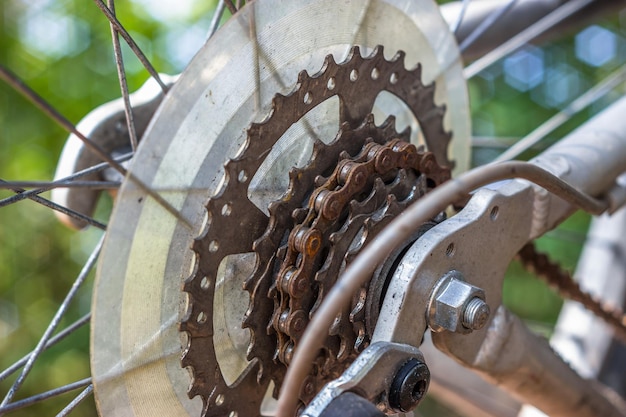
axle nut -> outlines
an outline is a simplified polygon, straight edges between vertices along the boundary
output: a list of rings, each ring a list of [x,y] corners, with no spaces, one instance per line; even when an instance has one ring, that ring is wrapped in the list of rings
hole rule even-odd
[[[464,281],[462,275],[457,271],[452,271],[441,278],[431,297],[428,313],[428,325],[434,332],[448,331],[466,334],[484,327],[489,320],[490,312],[488,304],[484,301],[485,295],[483,290]]]

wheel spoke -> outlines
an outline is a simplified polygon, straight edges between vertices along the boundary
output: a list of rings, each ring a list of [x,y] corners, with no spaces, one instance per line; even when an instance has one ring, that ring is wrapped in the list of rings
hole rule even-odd
[[[259,52],[258,36],[257,36],[255,20],[254,9],[249,15],[249,35],[253,42],[253,59],[255,63],[254,70],[254,79],[255,87],[254,91],[255,109],[257,113],[261,111],[261,96],[260,98],[261,90]],[[227,1],[227,3],[232,5],[231,1]]]
[[[510,0],[505,5],[495,10],[487,16],[488,17],[470,33],[459,46],[461,52],[466,50],[487,31],[507,12],[514,6],[517,0]],[[463,10],[460,12],[463,13]]]
[[[132,173],[128,173],[126,169],[109,155],[97,144],[78,131],[75,126],[48,103],[39,95],[14,74],[4,67],[0,65],[0,78],[4,80],[16,90],[23,95],[50,117],[68,131],[80,139],[85,145],[89,149],[103,161],[107,162],[109,166],[117,171],[123,176],[125,176],[142,190],[150,196],[167,211],[183,223],[186,227],[191,228],[191,223],[185,218],[167,201]],[[106,10],[111,11],[105,6]]]
[[[466,79],[470,79],[486,68],[507,55],[515,51],[527,43],[592,2],[594,0],[573,0],[556,9],[518,34],[491,51],[465,68],[463,73]]]
[[[60,395],[89,385],[91,384],[91,378],[85,378],[85,379],[74,382],[30,397],[14,402],[8,404],[0,407],[0,414],[16,410],[30,406],[34,404]]]
[[[464,18],[468,7],[472,0],[462,0],[462,4],[461,9],[457,18],[455,22],[451,27],[451,30],[455,35],[462,23]]]
[[[57,414],[57,417],[61,417],[66,416],[79,404],[93,392],[93,384],[90,384],[70,403],[62,410]]]
[[[165,94],[169,89],[161,79],[157,72],[131,36],[117,19],[111,9],[101,0],[94,0],[94,2],[97,6],[105,15],[111,24],[115,29],[124,39],[145,68],[161,87]]]
[[[212,18],[207,36],[207,39],[212,37],[217,30],[225,9],[225,0],[219,0],[217,7]]]
[[[43,351],[45,347],[64,315],[71,301],[73,300],[79,289],[89,274],[96,262],[101,250],[104,237],[103,235],[85,264],[69,291],[64,300],[59,307],[55,315],[33,351],[30,355],[20,374],[7,393],[0,405],[0,407],[8,405],[22,385],[24,381],[32,369],[34,363]]]
[[[495,159],[493,162],[499,162],[509,160],[514,158],[538,143],[546,137],[550,133],[565,123],[573,116],[581,111],[614,89],[626,80],[626,67],[622,67],[610,75],[570,103],[568,106],[539,126],[526,136]]]
[[[71,175],[49,183],[50,184],[40,188],[22,192],[10,197],[0,200],[0,208],[17,202],[30,197],[31,196],[47,191],[55,187],[57,183],[62,183],[74,180],[90,174],[102,171],[110,167],[108,163],[104,162],[83,170],[77,172]],[[133,154],[134,153],[130,152],[114,159],[118,162],[124,162],[132,158]]]
[[[38,94],[27,85],[18,77],[3,66],[0,66],[0,77],[31,102],[53,120],[70,133],[76,136],[96,155],[103,161],[107,162],[112,167],[125,177],[127,170],[114,160],[97,144],[78,131],[74,125]]]
[[[86,314],[66,328],[61,331],[47,341],[44,347],[45,350],[53,346],[89,322],[92,314]],[[12,374],[25,364],[33,353],[32,351],[20,359],[0,373],[0,381],[5,380],[8,376]]]
[[[229,10],[232,15],[234,15],[237,11],[237,6],[231,1],[233,0],[225,0],[225,4],[226,6]]]
[[[133,151],[136,151],[138,143],[133,114],[130,102],[127,82],[120,42],[119,39],[119,33],[112,22],[110,24],[111,34],[119,82],[124,104],[125,115],[130,139],[130,144]],[[114,0],[108,0],[108,7],[115,16],[115,11]]]
[[[52,182],[48,181],[4,181],[0,183],[0,188],[11,189],[15,189],[20,188],[24,189],[35,188],[46,188],[50,189],[55,188],[88,188],[96,190],[113,189],[118,189],[121,183],[114,181],[56,181]]]
[[[53,202],[38,195],[34,194],[30,194],[27,198],[53,210],[54,210],[74,218],[78,219],[98,228],[106,231],[106,225],[88,216]],[[19,194],[26,192],[23,188],[15,187],[5,187],[9,188],[16,193]],[[9,182],[0,179],[0,184],[6,184]]]

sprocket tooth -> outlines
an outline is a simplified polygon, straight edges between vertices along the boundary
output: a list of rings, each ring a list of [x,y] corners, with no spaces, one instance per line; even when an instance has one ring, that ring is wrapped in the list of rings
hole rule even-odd
[[[193,362],[191,358],[188,356],[187,351],[188,347],[186,347],[181,356],[181,366],[184,368],[191,367],[193,366]]]
[[[432,118],[443,118],[443,117],[445,113],[445,109],[443,108],[435,108],[437,109],[433,109],[429,112],[426,112],[425,115],[425,119]]]
[[[346,65],[353,62],[355,60],[359,58],[362,58],[360,51],[360,47],[357,45],[353,45],[350,49],[348,56],[346,58],[341,64]]]
[[[337,67],[337,62],[335,58],[332,54],[329,54],[325,56],[321,71],[320,70],[319,74],[326,73],[326,70],[332,67]],[[324,71],[323,73],[322,71],[323,69]]]
[[[335,317],[335,318],[329,328],[328,333],[331,336],[335,336],[339,334],[341,329],[341,322],[340,317]]]
[[[197,396],[201,396],[204,404],[205,403],[207,402],[203,395],[202,396],[203,393],[199,385],[193,385],[189,388],[188,392],[188,396],[191,398],[195,398]]]
[[[192,241],[191,248],[196,254],[202,253],[202,251],[206,248],[204,247],[205,243],[204,242],[206,237],[206,233],[208,233],[208,227],[204,232],[204,236],[199,236],[201,237],[196,238]]]
[[[364,313],[365,303],[367,292],[363,287],[359,289],[359,293],[356,297],[356,301],[351,311],[350,310],[349,318],[350,322],[355,323],[356,321],[360,321],[364,319]]]
[[[404,69],[404,62],[406,55],[406,54],[404,51],[400,50],[392,57],[391,62],[398,64],[400,64]]]
[[[423,86],[422,79],[423,69],[422,65],[419,61],[414,68],[410,70],[409,71],[417,81],[419,81],[420,86]]]
[[[337,134],[334,139],[333,139],[329,145],[332,145],[338,143],[341,139],[343,134],[344,134],[353,130],[349,123],[348,123],[344,121],[340,123],[339,129]]]
[[[316,161],[319,155],[323,150],[326,146],[326,145],[323,141],[318,138],[315,138],[312,146],[311,161]]]
[[[339,335],[340,342],[338,351],[336,357],[338,361],[345,361],[349,357],[352,352],[353,345],[351,340],[343,334]]]
[[[298,73],[297,80],[296,89],[294,90],[301,90],[301,85],[309,81],[310,79],[311,78],[306,70],[303,70]]]
[[[410,142],[411,130],[409,126],[407,126],[404,130],[398,133],[398,138],[405,142]],[[424,148],[422,144],[415,148],[417,149],[420,147],[423,149],[421,150],[422,152]]]
[[[395,130],[396,128],[396,118],[394,115],[390,115],[385,118],[385,120],[378,127],[384,131],[386,132],[392,129]]]
[[[376,127],[375,123],[375,119],[373,113],[368,113],[365,117],[364,122],[363,122],[367,127],[368,128],[374,128]]]
[[[369,336],[367,335],[365,326],[362,321],[355,324],[356,333],[357,335],[356,339],[354,343],[354,348],[356,352],[360,353],[366,348],[369,343]]]
[[[376,45],[373,49],[371,53],[367,58],[369,59],[373,59],[377,57],[380,57],[384,59],[384,46],[382,45]]]

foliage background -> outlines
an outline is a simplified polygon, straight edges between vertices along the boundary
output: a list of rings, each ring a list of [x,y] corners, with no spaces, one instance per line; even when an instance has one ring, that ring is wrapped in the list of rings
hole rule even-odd
[[[18,75],[72,122],[77,123],[90,109],[120,96],[113,56],[108,22],[92,2],[81,0],[5,0],[0,3],[0,63]],[[78,233],[61,226],[50,211],[28,200],[0,209],[0,370],[4,368],[32,349],[50,321],[101,233],[91,229]],[[525,89],[512,82],[505,62],[500,62],[472,80],[469,85],[475,136],[483,138],[475,153],[475,163],[485,163],[512,140],[522,137],[565,105],[575,96],[624,62],[625,16],[615,16],[601,24],[616,36],[617,48],[613,57],[602,65],[593,67],[576,56],[576,37],[570,36],[541,48],[542,63],[540,80]],[[134,0],[116,2],[117,15],[159,71],[172,74],[180,71],[203,42],[216,1],[188,0]],[[40,180],[53,178],[56,162],[67,134],[4,83],[0,83],[0,180]],[[33,370],[18,399],[89,376],[88,327],[84,327],[64,342],[46,352]],[[505,303],[541,330],[548,333],[560,306],[560,299],[513,262],[505,290]],[[538,245],[573,269],[588,222],[586,215],[578,215],[541,240]],[[577,84],[565,86],[566,100],[551,106],[548,72],[565,65],[576,73]],[[89,278],[60,327],[66,326],[89,311],[92,278]],[[131,92],[136,89],[149,77],[127,48],[123,48]],[[616,98],[614,93],[582,113],[552,135],[549,141],[558,138]],[[15,415],[49,414],[58,412],[70,398],[69,394],[40,408],[33,407]],[[75,414],[83,416],[95,415],[93,400],[89,399]],[[98,216],[106,222],[109,203],[105,202]],[[13,378],[0,383],[0,393],[6,393]],[[11,196],[10,191],[0,189],[0,198]],[[522,59],[514,68],[527,66]]]

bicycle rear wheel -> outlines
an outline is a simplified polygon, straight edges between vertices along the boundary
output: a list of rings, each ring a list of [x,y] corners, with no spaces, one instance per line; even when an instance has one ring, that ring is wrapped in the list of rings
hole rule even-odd
[[[199,323],[208,318],[216,332],[214,346],[208,351],[209,368],[220,367],[218,377],[208,376],[208,392],[202,396],[209,413],[248,415],[239,397],[263,396],[254,383],[246,383],[243,378],[255,378],[257,370],[249,368],[260,359],[246,360],[246,350],[250,341],[247,329],[233,331],[249,303],[237,270],[250,271],[254,264],[255,254],[235,241],[260,238],[256,222],[268,215],[267,204],[287,192],[288,168],[310,165],[312,136],[329,148],[341,124],[350,121],[344,117],[355,109],[346,88],[359,81],[377,87],[387,78],[401,77],[401,70],[387,69],[397,51],[406,52],[402,66],[409,69],[421,62],[423,84],[436,83],[435,102],[446,105],[444,127],[455,131],[453,147],[467,147],[468,127],[465,91],[459,79],[461,67],[453,49],[437,48],[451,41],[437,29],[445,26],[432,2],[420,2],[351,4],[337,8],[334,2],[258,2],[246,7],[225,25],[196,57],[167,98],[133,162],[133,171],[143,182],[160,191],[190,223],[189,227],[166,212],[130,182],[121,189],[96,284],[92,341],[94,382],[101,413],[117,415],[131,409],[137,414],[154,414],[157,409],[168,414],[199,413],[200,400],[187,400],[187,372],[180,367],[178,330],[180,279],[198,268],[199,255],[185,248],[208,227],[217,227],[216,222],[228,223],[233,234],[211,243],[208,254],[226,251],[217,262],[227,269],[218,276],[207,275],[205,292],[212,311],[200,310],[184,313]],[[246,138],[246,128],[279,115],[279,93],[289,97],[300,94],[305,106],[313,106],[268,148],[265,138]],[[374,120],[379,126],[388,113],[415,124],[415,116],[384,94],[374,105],[383,116]],[[233,192],[243,186],[243,193],[207,215],[204,204],[210,195]],[[324,80],[320,88],[290,93],[308,83],[301,71]],[[250,161],[238,168],[228,167],[226,155],[233,160]],[[246,147],[256,147],[261,162],[244,153]],[[203,375],[198,362],[193,363],[195,382]],[[343,79],[342,63],[347,61],[349,79]],[[465,163],[463,154],[454,156],[460,169]],[[115,317],[111,316],[120,299],[123,303]],[[152,383],[147,391],[145,387],[153,381],[163,381],[158,388]],[[228,330],[222,337],[217,330],[225,325]],[[378,24],[386,20],[395,22],[394,26]],[[338,67],[326,58],[331,53]],[[430,21],[429,31],[421,30]],[[373,48],[384,44],[384,51]],[[244,239],[245,232],[255,236]],[[274,135],[268,126],[266,135]],[[262,362],[264,369],[272,364]]]
[[[265,91],[265,94],[271,97],[278,92],[288,91],[292,84],[295,84],[295,77],[297,74],[298,69],[308,68],[310,72],[314,72],[319,69],[320,63],[316,61],[314,64],[315,59],[311,59],[311,63],[310,67],[305,64],[294,65],[292,79],[290,85],[287,81],[285,84],[285,88],[275,86]],[[176,365],[175,354],[173,350],[169,350],[165,349],[165,357],[170,358],[168,359],[167,371],[176,374],[180,374],[180,371],[178,367],[173,365]],[[171,312],[177,311],[175,307],[174,303],[168,307],[171,307],[170,314],[162,314],[156,313],[160,316],[158,320],[165,320],[167,315],[169,321],[173,317]],[[180,395],[178,394],[176,395],[184,399],[185,399],[185,395],[186,385],[185,380],[180,380],[176,379],[176,384],[180,383],[183,388],[180,389]],[[175,341],[174,346],[177,342],[177,332],[173,332],[174,328],[170,325],[169,330],[168,337],[174,337],[174,339],[169,339]],[[171,250],[173,251],[181,248],[186,249],[185,244],[181,243],[177,246],[172,244]],[[152,341],[143,347],[154,348],[154,343],[158,344],[160,342],[156,339],[152,339]],[[147,252],[142,255],[146,258],[150,258],[154,254]],[[258,112],[259,117],[262,117],[267,111],[267,109]],[[174,293],[172,289],[167,295],[173,297]],[[182,239],[183,241],[188,238],[190,238],[193,233],[185,238]],[[161,190],[166,194],[171,190]],[[196,212],[191,215],[196,216],[199,214]],[[196,223],[199,224],[200,220],[196,220]],[[198,197],[198,201],[203,199]],[[387,49],[386,52],[392,52]],[[185,260],[184,262],[189,262],[189,260]],[[114,339],[118,337],[119,336],[114,336]],[[150,340],[149,338],[142,340]],[[115,360],[119,359],[117,356]],[[459,109],[453,109],[455,111]],[[190,197],[192,199],[196,197]],[[127,232],[124,229],[123,232]],[[131,314],[126,312],[125,314]],[[190,253],[187,251],[188,255]],[[319,56],[316,58],[320,58]],[[453,144],[455,143],[453,140]],[[201,202],[197,204],[201,204]],[[345,50],[344,55],[345,57]],[[156,191],[159,192],[159,190]],[[120,228],[123,229],[123,227]],[[115,311],[115,309],[112,310]]]

